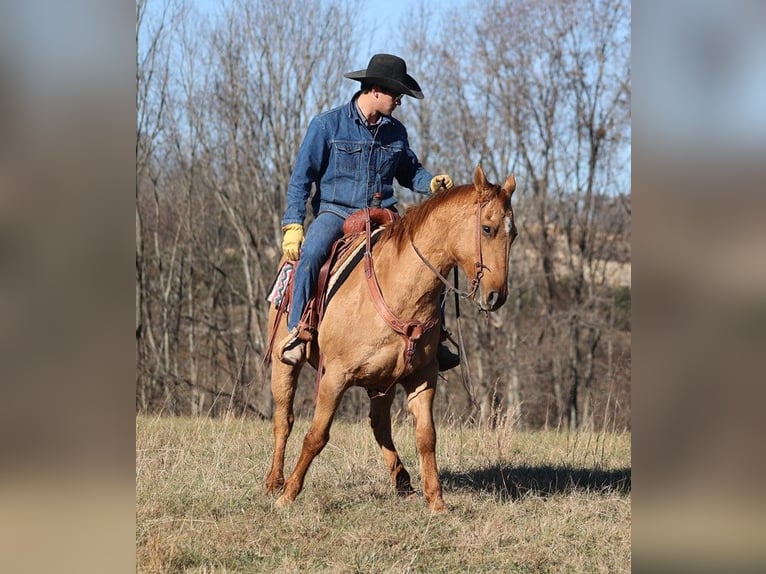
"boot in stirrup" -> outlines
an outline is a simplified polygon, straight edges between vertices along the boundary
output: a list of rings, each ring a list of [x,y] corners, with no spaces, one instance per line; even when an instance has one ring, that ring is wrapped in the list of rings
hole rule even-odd
[[[446,340],[442,340],[439,344],[437,350],[437,359],[439,371],[443,372],[454,368],[460,364],[460,358],[458,354],[452,352],[446,344]]]
[[[296,326],[280,343],[278,349],[278,356],[281,362],[293,366],[297,365],[306,359],[306,342],[299,338],[300,329]]]

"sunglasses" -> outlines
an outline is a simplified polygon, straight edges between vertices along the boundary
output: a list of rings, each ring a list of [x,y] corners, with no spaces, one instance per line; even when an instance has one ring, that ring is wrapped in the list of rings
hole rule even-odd
[[[396,104],[400,104],[402,100],[403,94],[400,93],[398,94],[392,92],[381,88],[380,91],[391,97]]]

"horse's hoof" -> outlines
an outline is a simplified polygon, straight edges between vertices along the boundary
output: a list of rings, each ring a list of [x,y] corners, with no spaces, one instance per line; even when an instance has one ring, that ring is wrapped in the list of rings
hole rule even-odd
[[[283,494],[276,500],[275,504],[277,508],[285,508],[291,505],[293,501],[288,497],[284,494]]]
[[[430,512],[437,514],[445,514],[449,512],[449,509],[443,501],[439,500],[440,501],[435,501],[429,504]]]
[[[402,469],[394,478],[393,482],[397,493],[399,496],[404,497],[410,496],[412,494],[416,492],[412,487],[409,475],[406,471]]]
[[[268,494],[275,494],[281,491],[284,485],[284,479],[279,479],[275,480],[266,480],[265,487]]]
[[[407,498],[412,497],[412,496],[417,494],[415,490],[413,488],[409,487],[406,488],[402,487],[403,488],[398,488],[396,489],[396,493],[399,497],[403,498]]]
[[[406,502],[408,504],[414,504],[421,505],[422,503],[421,495],[416,491],[413,490],[410,494],[406,495],[401,494],[400,496],[401,500]]]

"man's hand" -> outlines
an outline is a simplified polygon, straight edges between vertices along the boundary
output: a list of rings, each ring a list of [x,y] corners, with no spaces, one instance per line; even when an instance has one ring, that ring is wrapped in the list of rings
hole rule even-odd
[[[454,186],[452,179],[449,175],[445,174],[441,174],[433,177],[430,183],[430,192],[435,193],[438,189],[442,188],[449,189]]]
[[[297,261],[300,255],[300,249],[304,239],[304,232],[302,224],[289,224],[283,227],[284,235],[282,245],[282,250],[284,255],[288,260]]]

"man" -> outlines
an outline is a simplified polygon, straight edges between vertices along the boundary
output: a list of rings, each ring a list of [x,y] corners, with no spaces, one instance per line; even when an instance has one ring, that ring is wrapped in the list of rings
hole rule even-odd
[[[295,365],[305,359],[307,337],[301,321],[306,305],[314,291],[321,266],[327,258],[334,242],[342,236],[343,222],[350,214],[371,205],[374,194],[378,193],[381,207],[395,210],[396,198],[393,193],[393,179],[404,187],[419,193],[432,193],[441,187],[450,188],[454,184],[448,174],[434,176],[423,167],[409,146],[407,132],[402,123],[391,115],[405,94],[419,100],[424,98],[419,84],[407,73],[405,60],[389,54],[376,54],[370,60],[366,69],[345,74],[346,78],[361,81],[361,89],[355,93],[350,102],[313,118],[298,153],[287,191],[287,206],[282,222],[284,235],[282,249],[287,259],[298,262],[295,271],[292,303],[288,318],[289,335],[278,345],[278,355],[284,363]],[[442,343],[438,351],[440,370],[446,370],[459,364],[459,358]],[[311,203],[315,218],[304,237],[304,221],[312,184],[316,187]]]

